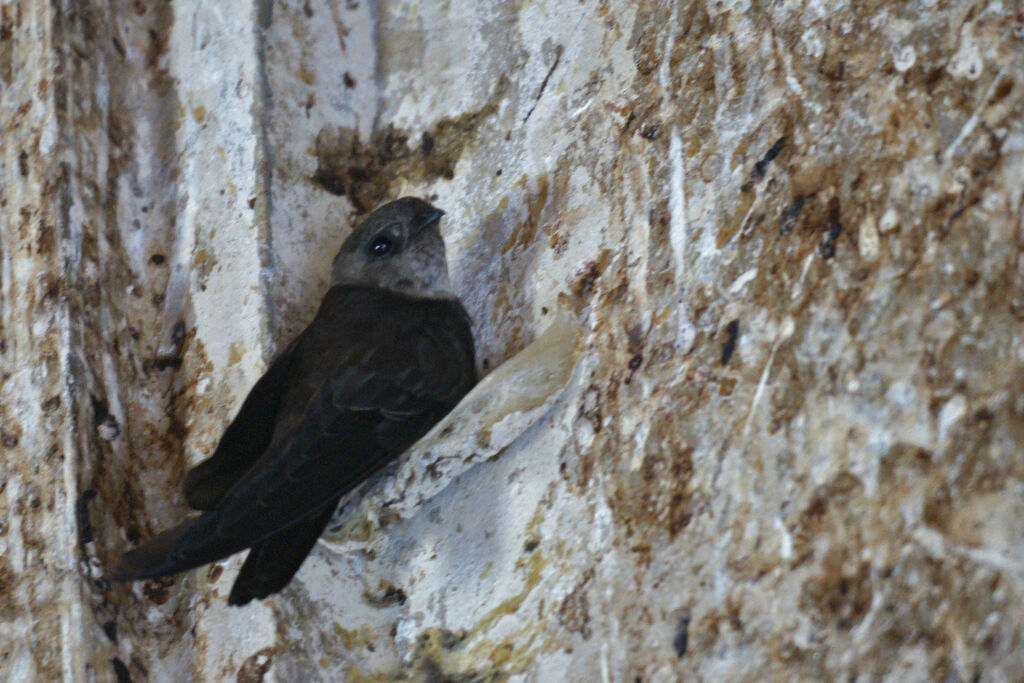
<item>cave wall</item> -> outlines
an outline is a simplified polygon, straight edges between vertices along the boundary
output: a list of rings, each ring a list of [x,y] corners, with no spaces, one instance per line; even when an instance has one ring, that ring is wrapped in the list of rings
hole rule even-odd
[[[1013,680],[1024,664],[1019,614],[1023,611],[1024,375],[1024,18],[1011,3],[951,2],[460,2],[307,0],[303,2],[21,2],[0,4],[0,123],[3,127],[0,250],[0,678],[7,680],[437,680]],[[318,546],[286,591],[261,603],[234,610],[224,605],[240,557],[172,579],[111,586],[103,569],[120,551],[187,514],[179,486],[185,468],[209,454],[254,380],[315,310],[334,251],[354,224],[379,203],[408,193],[428,197],[447,212],[443,225],[455,287],[472,315],[482,373],[488,373],[532,342],[560,308],[569,308],[584,330],[577,366],[550,411],[497,457],[455,475],[414,514],[347,543]]]

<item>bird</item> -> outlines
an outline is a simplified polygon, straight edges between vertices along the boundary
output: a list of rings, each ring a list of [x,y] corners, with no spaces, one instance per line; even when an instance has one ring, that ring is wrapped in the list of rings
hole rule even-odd
[[[477,381],[471,319],[452,290],[439,222],[444,213],[419,197],[402,197],[378,208],[347,236],[332,264],[330,285],[312,322],[277,356],[251,390],[211,457],[186,472],[183,491],[189,507],[202,512],[121,555],[109,575],[121,583],[180,573],[249,550],[228,597],[228,604],[239,606],[281,591],[296,573],[328,523],[341,498],[411,446],[450,411]]]

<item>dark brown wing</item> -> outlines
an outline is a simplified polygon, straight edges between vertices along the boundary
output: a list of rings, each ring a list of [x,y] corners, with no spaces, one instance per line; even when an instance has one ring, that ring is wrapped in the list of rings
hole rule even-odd
[[[278,532],[252,547],[234,583],[228,598],[228,605],[243,606],[254,599],[262,599],[284,588],[300,567],[330,520],[338,501],[326,507],[316,517],[311,517]]]
[[[277,357],[263,376],[254,385],[234,419],[222,436],[214,455],[188,471],[184,483],[184,492],[186,500],[193,509],[211,510],[229,489],[255,464],[271,442],[281,398],[290,374],[292,353],[295,347],[294,343]]]
[[[270,445],[256,463],[219,499],[214,509],[125,555],[116,577],[134,579],[183,571],[229,555],[272,538],[276,532],[322,514],[344,494],[411,445],[441,419],[476,382],[472,338],[466,314],[456,301],[417,299],[371,288],[349,286],[333,288],[327,295],[316,318],[294,343]]]

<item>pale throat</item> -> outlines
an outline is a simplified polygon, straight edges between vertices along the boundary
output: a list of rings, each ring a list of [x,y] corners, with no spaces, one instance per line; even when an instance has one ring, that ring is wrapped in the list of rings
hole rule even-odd
[[[414,277],[401,277],[396,280],[391,280],[379,284],[381,287],[414,297],[431,298],[450,298],[454,297],[446,267],[441,273],[432,275],[429,279]]]
[[[373,286],[414,297],[443,299],[454,297],[445,260],[420,256],[419,258],[407,259],[401,264],[393,264],[398,267],[382,267],[374,266],[359,268],[350,263],[346,264],[337,264],[332,274],[332,285],[341,285],[348,284]]]

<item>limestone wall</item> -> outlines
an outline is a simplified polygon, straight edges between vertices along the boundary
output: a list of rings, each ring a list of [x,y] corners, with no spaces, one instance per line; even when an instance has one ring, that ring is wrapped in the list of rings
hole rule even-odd
[[[1024,15],[1014,3],[922,0],[914,2],[546,2],[367,0],[110,2],[0,3],[0,476],[0,680],[643,680],[1016,680],[1024,664],[1024,213]],[[353,224],[380,202],[405,194],[425,195],[448,212],[443,224],[455,285],[474,319],[482,372],[489,373],[532,342],[562,309],[583,329],[576,367],[546,414],[495,458],[446,473],[411,515],[361,507],[358,530],[317,548],[286,591],[240,610],[224,604],[240,558],[173,579],[111,586],[103,569],[120,551],[186,515],[179,483],[186,467],[208,455],[255,379],[315,310],[333,253]]]

